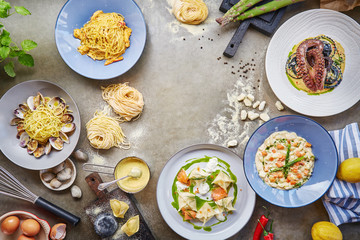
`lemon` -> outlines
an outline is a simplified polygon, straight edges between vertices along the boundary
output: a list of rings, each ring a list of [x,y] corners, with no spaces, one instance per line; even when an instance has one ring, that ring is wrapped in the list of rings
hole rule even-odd
[[[313,239],[314,240],[341,240],[343,239],[342,234],[339,228],[334,224],[330,222],[326,221],[321,221],[314,224],[311,230],[311,235]]]
[[[360,182],[360,158],[349,158],[341,163],[338,170],[337,174],[337,178],[351,183],[355,183]]]

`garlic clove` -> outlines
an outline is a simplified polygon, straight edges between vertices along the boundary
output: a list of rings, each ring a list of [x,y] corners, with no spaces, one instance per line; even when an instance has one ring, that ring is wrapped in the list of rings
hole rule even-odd
[[[63,182],[69,180],[72,176],[72,172],[71,168],[66,168],[64,169],[57,174],[56,177],[59,181]]]
[[[55,178],[55,174],[51,172],[45,172],[41,174],[42,179],[46,182],[50,182],[51,180]]]
[[[77,186],[75,185],[73,185],[71,189],[71,193],[72,197],[76,198],[80,198],[82,197],[82,193],[81,189]]]
[[[57,189],[58,188],[63,184],[56,178],[55,178],[51,180],[49,185],[53,188]]]
[[[51,229],[50,234],[50,238],[53,240],[63,240],[65,238],[66,234],[66,224],[62,223],[57,223],[59,224],[55,224]]]
[[[72,153],[72,155],[77,161],[81,161],[84,162],[88,161],[88,155],[81,150],[80,149],[76,150],[76,151]]]

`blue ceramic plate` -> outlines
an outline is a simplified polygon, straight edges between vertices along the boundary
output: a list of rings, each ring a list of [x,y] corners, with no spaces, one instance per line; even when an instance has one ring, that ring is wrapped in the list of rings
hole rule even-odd
[[[142,12],[133,0],[98,0],[94,1],[82,0],[69,0],[62,8],[58,16],[55,28],[55,39],[58,50],[65,63],[76,72],[86,77],[94,79],[103,80],[113,78],[121,75],[133,67],[140,57],[144,48],[146,40],[146,24]],[[132,28],[132,34],[130,38],[130,46],[123,55],[124,59],[118,62],[113,63],[104,67],[105,60],[99,61],[95,61],[86,55],[82,55],[76,50],[80,45],[80,40],[73,36],[74,29],[78,29],[88,22],[93,14],[96,10],[101,10],[105,13],[114,12],[122,14],[128,27]]]
[[[291,208],[300,207],[310,204],[319,199],[330,187],[336,175],[338,164],[338,153],[334,142],[326,129],[316,122],[308,118],[294,115],[288,115],[271,119],[259,127],[250,138],[246,146],[244,154],[244,168],[247,179],[251,186],[257,194],[265,200],[273,204],[278,206]],[[255,164],[255,155],[258,149],[268,136],[275,132],[284,130],[294,132],[305,139],[312,144],[312,149],[316,159],[313,173],[309,180],[298,189],[284,190],[273,188],[266,184],[259,176]]]

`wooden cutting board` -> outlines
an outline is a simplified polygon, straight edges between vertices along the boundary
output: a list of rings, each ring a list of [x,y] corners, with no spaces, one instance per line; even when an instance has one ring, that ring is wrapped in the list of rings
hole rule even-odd
[[[93,173],[84,178],[90,187],[95,193],[98,199],[93,202],[85,208],[86,213],[90,219],[93,224],[98,215],[102,213],[108,213],[112,214],[112,210],[110,206],[110,200],[115,199],[126,202],[130,206],[124,218],[115,218],[118,222],[120,228],[129,218],[139,214],[140,220],[140,224],[139,231],[130,237],[129,237],[124,233],[120,234],[119,235],[117,231],[114,235],[104,239],[114,240],[141,239],[147,239],[152,240],[154,238],[144,219],[136,206],[134,197],[131,195],[124,192],[118,188],[110,192],[106,190],[102,191],[98,191],[98,185],[102,183],[102,180],[98,173]]]

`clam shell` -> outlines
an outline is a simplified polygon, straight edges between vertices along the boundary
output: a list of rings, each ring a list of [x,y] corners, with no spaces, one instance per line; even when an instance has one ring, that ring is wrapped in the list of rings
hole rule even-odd
[[[65,123],[61,129],[61,131],[65,133],[69,133],[75,130],[76,126],[75,127],[75,123],[67,123],[66,125]]]
[[[16,136],[17,139],[20,139],[21,134],[24,132],[25,132],[25,130],[22,130],[18,131],[18,132]]]
[[[66,236],[66,224],[62,223],[58,223],[51,228],[50,237],[51,240],[63,240]]]
[[[25,112],[30,110],[31,109],[27,106],[29,105],[23,104],[19,104],[19,108],[23,110]]]
[[[45,154],[45,147],[43,145],[39,145],[37,149],[33,152],[33,154],[35,158],[39,158]]]
[[[17,118],[24,119],[25,112],[20,108],[18,108],[14,110],[14,114]]]
[[[55,111],[55,114],[58,115],[63,112],[66,107],[66,105],[64,101],[59,97],[54,97],[48,102],[48,106]]]
[[[64,123],[72,123],[74,119],[73,115],[71,114],[64,114],[61,118],[61,122]]]
[[[20,141],[19,145],[23,148],[27,147],[27,146],[30,141],[30,136],[24,131],[23,131],[20,136]]]
[[[16,117],[14,118],[10,121],[10,125],[13,126],[14,126],[18,125],[19,121],[20,121],[23,119]]]
[[[64,132],[60,131],[59,134],[60,139],[64,142],[69,144],[70,143],[69,138]]]
[[[45,146],[45,149],[44,150],[46,155],[50,154],[52,147],[49,141],[48,141]]]
[[[45,147],[43,145],[39,145],[39,146],[33,153],[34,157],[38,158],[45,154]]]
[[[38,148],[39,144],[37,140],[32,139],[27,145],[27,150],[29,154],[33,154],[37,148]]]
[[[21,123],[17,125],[17,129],[18,133],[24,131],[25,129],[24,128],[24,124]]]
[[[49,140],[50,143],[53,148],[57,150],[62,150],[63,148],[64,142],[60,137],[56,138],[57,137],[51,137]]]
[[[35,97],[33,96],[29,96],[27,99],[27,104],[30,110],[34,111],[36,109],[35,105],[34,100]]]

